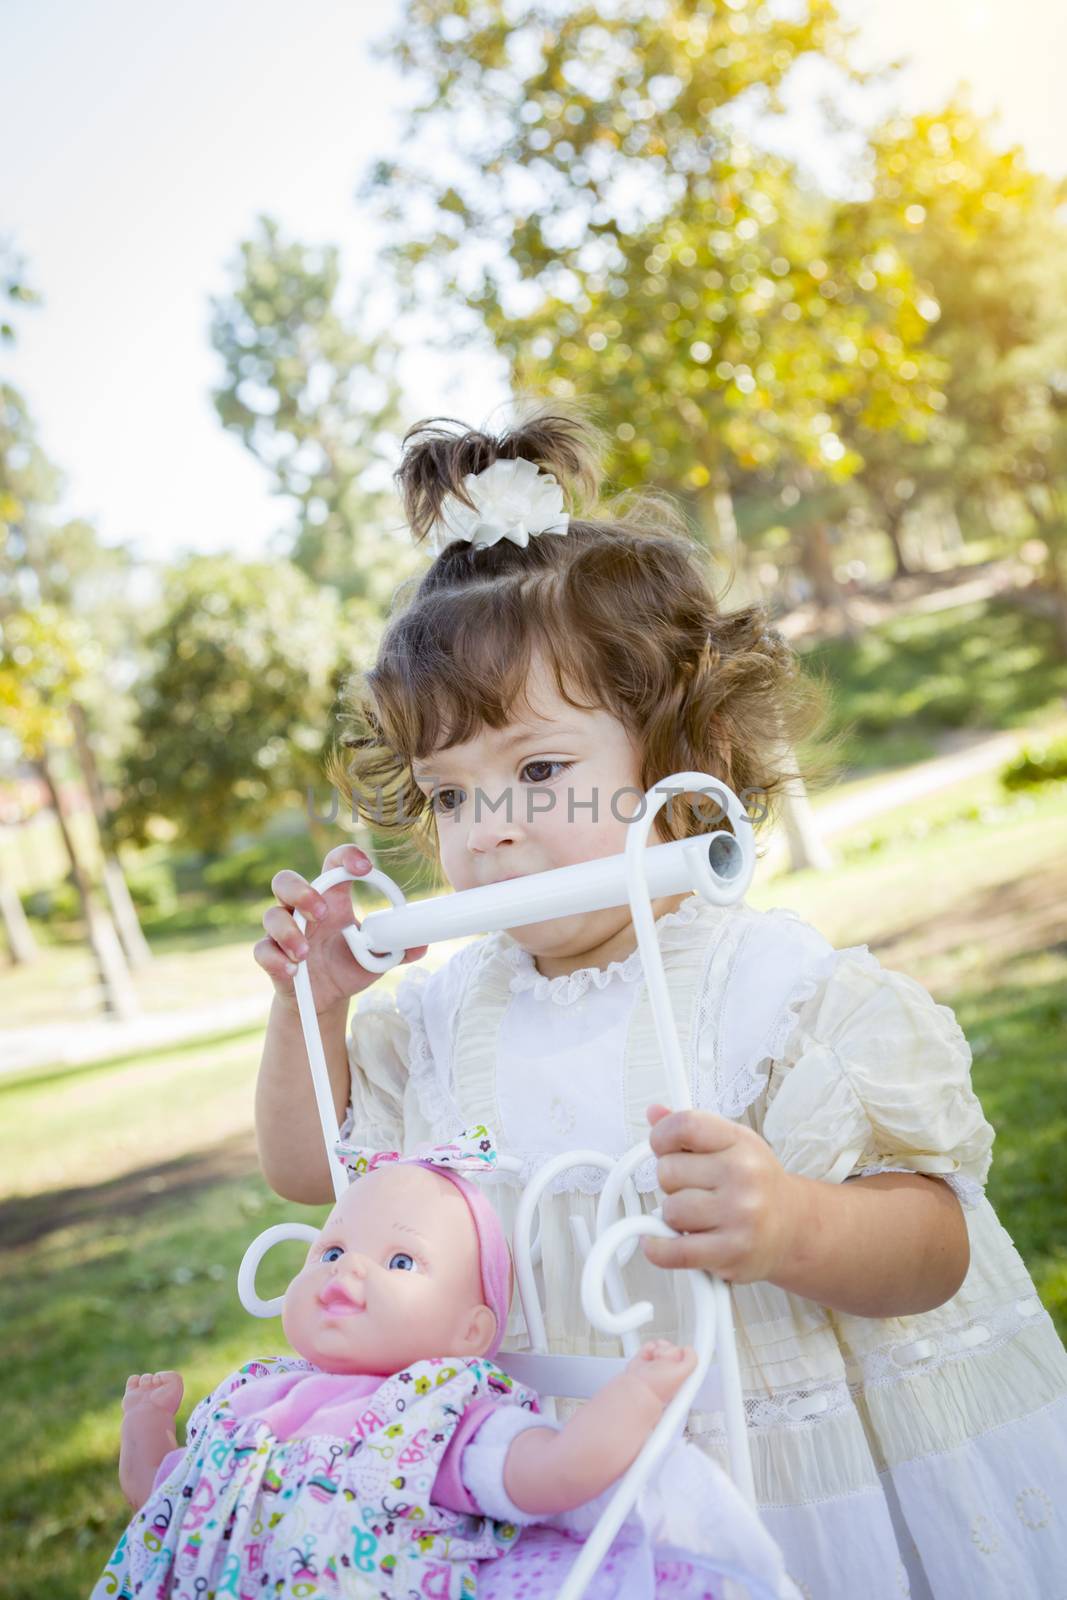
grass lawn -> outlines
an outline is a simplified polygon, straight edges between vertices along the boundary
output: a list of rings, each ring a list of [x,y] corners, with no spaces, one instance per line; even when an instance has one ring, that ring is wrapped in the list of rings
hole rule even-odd
[[[276,1199],[258,1176],[250,1128],[252,1088],[262,1040],[257,1033],[114,1063],[0,1083],[0,1161],[8,1197],[1,1203],[0,1312],[9,1437],[27,1443],[0,1464],[0,1500],[8,1511],[0,1535],[0,1567],[8,1600],[74,1600],[87,1593],[126,1518],[115,1478],[119,1397],[127,1372],[174,1366],[184,1371],[188,1404],[253,1351],[278,1344],[277,1323],[257,1329],[237,1303],[234,1274],[252,1235],[275,1221],[323,1215]],[[886,965],[910,972],[956,1011],[975,1052],[975,1082],[998,1135],[990,1193],[1064,1332],[1067,1328],[1067,1210],[1056,1167],[1067,1136],[1067,1096],[1061,1059],[1067,1008],[1067,822],[1061,796],[1050,790],[1002,806],[936,797],[883,824],[872,848],[869,826],[837,841],[843,863],[833,871],[756,882],[754,905],[789,904],[839,945],[867,943]],[[263,1275],[268,1293],[280,1289],[297,1258],[280,1251]]]
[[[1067,685],[1067,663],[1057,660],[1051,623],[1027,614],[1001,597],[934,612],[907,611],[862,632],[856,640],[832,639],[800,649],[806,666],[824,673],[833,683],[836,703],[831,728],[848,730],[839,752],[847,776],[860,776],[925,760],[940,753],[940,740],[958,730],[987,731],[1038,725],[1063,714]]]

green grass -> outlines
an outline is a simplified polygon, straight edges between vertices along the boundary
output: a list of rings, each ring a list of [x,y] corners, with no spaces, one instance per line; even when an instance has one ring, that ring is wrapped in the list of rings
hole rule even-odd
[[[864,631],[857,640],[831,639],[802,651],[805,664],[824,673],[833,683],[836,701],[832,730],[848,729],[839,756],[847,771],[858,775],[923,761],[939,753],[939,740],[957,730],[993,731],[1038,723],[1051,714],[1061,716],[1067,688],[1067,662],[1057,660],[1051,624],[998,598],[940,611],[904,613]]]
[[[322,1212],[309,1213],[272,1198],[251,1169],[245,1176],[195,1181],[188,1192],[171,1195],[136,1194],[125,1207],[73,1221],[14,1253],[5,1281],[6,1436],[26,1442],[27,1451],[8,1451],[0,1475],[5,1515],[0,1554],[7,1600],[41,1600],[87,1594],[128,1517],[115,1478],[119,1396],[130,1371],[178,1366],[185,1376],[189,1403],[210,1390],[222,1374],[279,1340],[276,1323],[259,1328],[238,1305],[234,1285],[239,1258],[255,1233],[274,1222],[295,1218],[318,1220]],[[287,1261],[262,1274],[264,1292],[278,1292],[296,1265],[295,1245]]]

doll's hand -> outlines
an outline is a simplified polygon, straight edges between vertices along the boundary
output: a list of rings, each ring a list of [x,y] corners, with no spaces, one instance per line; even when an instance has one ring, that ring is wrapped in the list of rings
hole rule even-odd
[[[279,903],[265,911],[262,922],[268,936],[254,946],[253,957],[272,979],[277,997],[295,1010],[296,1002],[293,978],[297,963],[306,957],[316,1012],[322,1014],[372,985],[382,974],[364,968],[353,956],[341,931],[347,926],[359,926],[353,914],[350,882],[337,883],[323,894],[312,889],[307,880],[293,870],[284,869],[275,875],[270,885]],[[323,872],[339,866],[359,877],[371,871],[372,861],[355,846],[341,845],[330,851],[324,861]],[[425,956],[427,946],[409,948],[403,959],[404,964]],[[301,933],[291,912],[299,909],[307,918],[306,933]]]
[[[649,1261],[663,1268],[702,1268],[732,1282],[774,1281],[792,1251],[791,1231],[796,1210],[790,1200],[794,1181],[777,1160],[767,1143],[754,1131],[713,1113],[695,1110],[674,1112],[655,1104],[645,1112],[652,1127],[650,1141],[658,1162],[658,1184],[665,1194],[662,1219],[685,1236],[674,1239],[644,1238],[642,1247]]]
[[[697,1359],[695,1350],[690,1347],[680,1347],[665,1338],[644,1343],[631,1360],[626,1370],[627,1374],[647,1387],[665,1407],[695,1368]]]

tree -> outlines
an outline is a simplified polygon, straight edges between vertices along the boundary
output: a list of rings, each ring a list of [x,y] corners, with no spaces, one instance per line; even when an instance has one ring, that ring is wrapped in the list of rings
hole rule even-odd
[[[55,759],[57,744],[67,736],[67,711],[81,681],[94,667],[94,648],[84,624],[47,604],[30,609],[11,606],[0,616],[0,719],[12,731],[40,775],[51,799],[102,984],[107,1009],[121,1019],[131,1016],[141,1009],[113,923],[96,904],[88,871],[77,848]]]
[[[152,817],[162,816],[176,824],[185,842],[204,850],[220,850],[235,833],[246,828],[258,831],[269,816],[287,804],[300,803],[320,772],[330,715],[342,675],[353,655],[363,650],[376,625],[371,607],[354,601],[346,611],[331,589],[318,589],[304,573],[288,563],[237,563],[230,557],[195,556],[167,574],[161,619],[148,638],[152,666],[138,690],[139,706],[134,743],[126,759],[123,786],[126,798],[117,823],[125,837],[145,838]]]
[[[16,334],[8,307],[14,308],[23,303],[33,303],[36,297],[26,281],[25,264],[9,241],[0,239],[0,343],[12,343]],[[14,965],[28,964],[37,958],[39,951],[19,896],[13,885],[0,874],[0,920],[3,924],[10,958]],[[0,498],[0,519],[6,519],[11,509],[8,499]]]
[[[960,93],[938,112],[891,119],[871,140],[869,216],[879,232],[893,236],[937,305],[924,346],[942,365],[944,401],[927,439],[897,441],[895,470],[913,503],[942,496],[956,504],[985,503],[991,491],[1015,495],[1026,507],[1048,548],[1045,582],[1055,601],[1064,649],[1067,654],[1067,610],[1064,411],[1067,394],[1067,310],[1062,293],[1067,276],[1067,230],[1062,215],[1067,183],[1030,169],[1019,148],[997,148],[990,120],[978,117]],[[861,439],[857,447],[874,462],[876,451]]]
[[[822,52],[844,65],[844,39],[833,4],[819,0],[799,20],[772,14],[761,0],[739,0],[729,7],[674,1],[654,11],[632,3],[598,18],[576,4],[515,20],[503,0],[485,0],[458,18],[449,4],[411,0],[387,51],[429,87],[413,114],[403,157],[376,163],[362,193],[379,203],[395,237],[385,253],[410,304],[438,295],[454,310],[452,344],[469,339],[472,320],[507,359],[518,389],[595,395],[615,445],[613,476],[622,487],[650,482],[692,495],[727,560],[736,554],[728,494],[730,464],[754,471],[786,455],[821,476],[844,477],[859,463],[841,443],[840,420],[847,405],[911,408],[909,349],[925,329],[913,311],[909,270],[891,246],[864,248],[820,198],[803,192],[790,165],[742,138],[730,117],[741,98],[773,97],[801,55]],[[429,171],[408,154],[424,124],[438,134]]]
[[[123,1017],[140,1009],[126,962],[142,963],[150,957],[106,824],[106,808],[99,788],[93,739],[85,708],[98,694],[103,647],[116,640],[127,610],[113,580],[128,567],[128,554],[120,549],[105,551],[88,525],[77,520],[58,524],[53,513],[61,487],[61,475],[42,450],[22,395],[9,383],[0,383],[0,666],[7,723],[39,771],[51,797],[109,1010]],[[56,752],[73,744],[87,792],[95,795],[94,809],[106,891],[115,924],[95,905],[89,869],[81,860],[66,812]],[[9,299],[20,304],[36,303],[20,259],[9,248],[0,254],[0,274]],[[26,954],[25,929],[5,917],[12,955]],[[122,721],[116,713],[121,700],[113,680],[108,686],[108,708],[112,725]],[[6,322],[0,331],[9,343],[14,331]]]
[[[106,721],[116,745],[122,734],[123,702],[117,681],[116,663],[136,628],[126,586],[131,561],[126,549],[101,547],[93,529],[82,520],[56,522],[53,509],[61,488],[61,475],[41,449],[22,396],[9,385],[0,385],[0,618],[35,617],[45,609],[58,619],[55,625],[69,638],[80,632],[82,657],[77,669],[62,686],[53,685],[51,707],[63,714],[50,728],[44,754],[27,746],[27,755],[51,767],[46,783],[53,796],[62,792],[57,774],[51,771],[60,750],[70,748],[92,806],[106,896],[128,964],[138,967],[151,959],[110,833],[110,816],[99,774],[95,727]],[[70,865],[75,884],[89,884],[92,873],[79,859]],[[67,849],[75,849],[75,837],[57,812]],[[86,910],[91,936],[95,913]],[[111,667],[104,684],[104,661]]]
[[[288,550],[293,563],[320,584],[331,584],[344,596],[363,597],[384,610],[394,588],[410,570],[414,555],[393,494],[373,481],[384,477],[384,461],[403,429],[395,367],[398,350],[388,338],[366,336],[355,313],[346,315],[339,306],[339,260],[335,247],[314,248],[285,238],[275,220],[260,216],[255,234],[242,243],[231,292],[213,303],[212,340],[225,365],[225,378],[213,396],[221,420],[271,472],[274,492],[294,502],[297,519]]]

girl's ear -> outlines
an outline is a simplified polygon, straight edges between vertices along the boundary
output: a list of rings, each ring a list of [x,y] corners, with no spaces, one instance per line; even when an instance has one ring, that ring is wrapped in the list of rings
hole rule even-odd
[[[457,1353],[461,1354],[480,1355],[486,1353],[493,1341],[497,1328],[497,1319],[492,1309],[483,1304],[473,1309],[468,1318],[462,1336],[462,1349]]]

